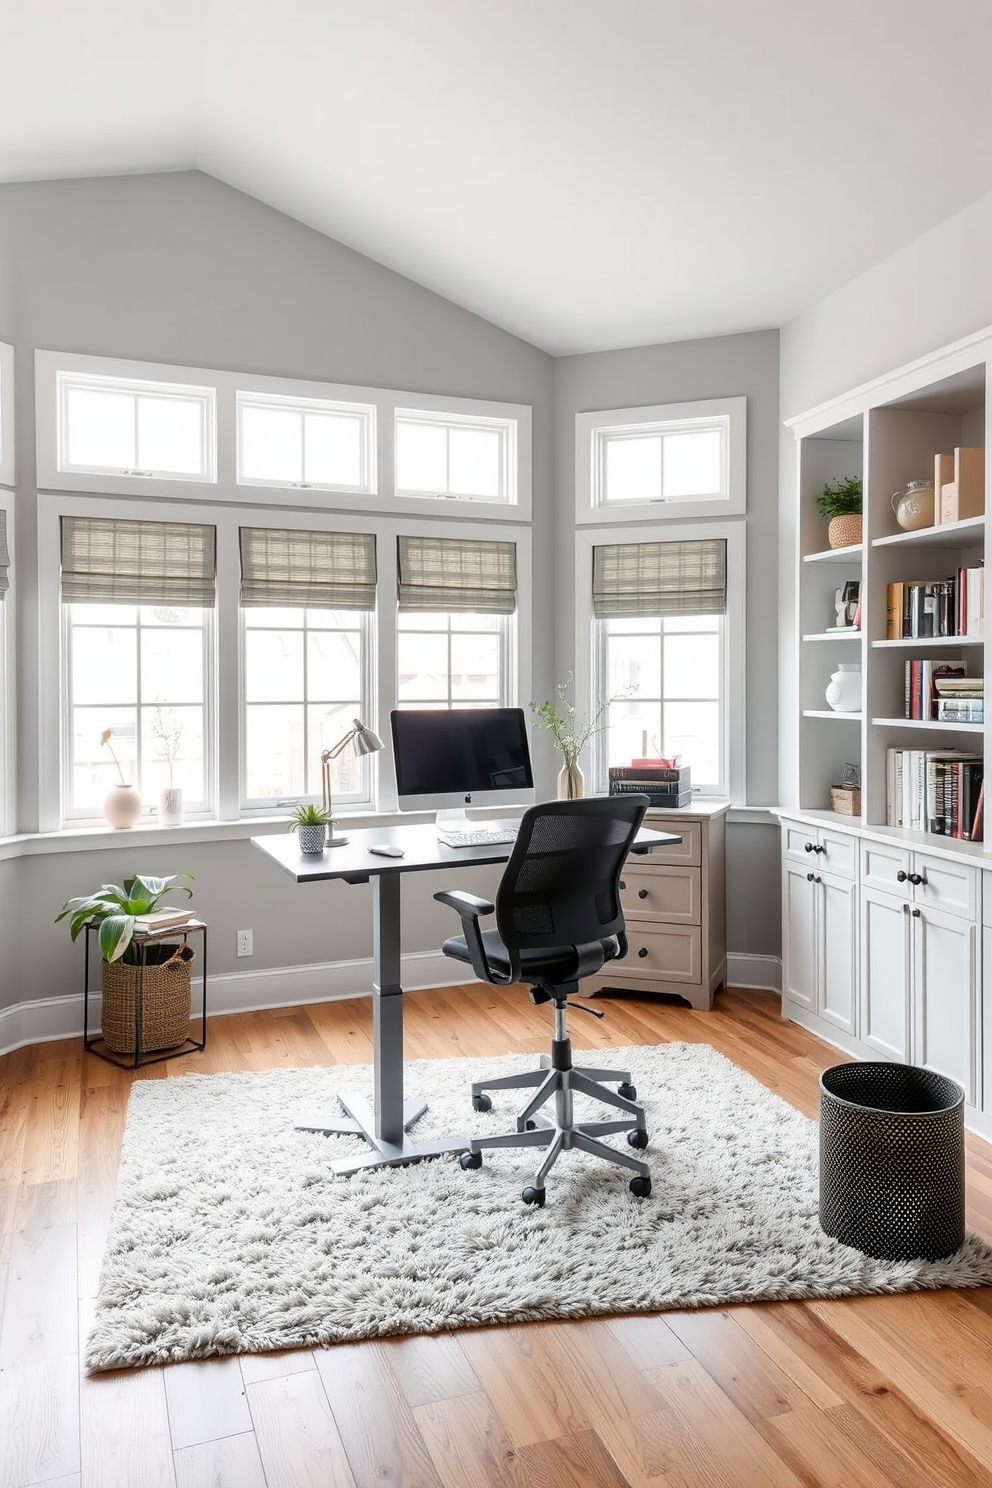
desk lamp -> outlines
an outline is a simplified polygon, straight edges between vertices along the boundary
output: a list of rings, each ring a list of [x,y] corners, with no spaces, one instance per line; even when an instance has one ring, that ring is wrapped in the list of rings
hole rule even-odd
[[[353,745],[356,755],[361,756],[376,752],[384,747],[378,736],[358,719],[353,719],[353,726],[335,745],[321,753],[321,762],[323,809],[329,818],[332,812],[331,762],[343,752],[349,745]],[[331,847],[346,844],[350,839],[345,835],[329,835],[326,846]]]

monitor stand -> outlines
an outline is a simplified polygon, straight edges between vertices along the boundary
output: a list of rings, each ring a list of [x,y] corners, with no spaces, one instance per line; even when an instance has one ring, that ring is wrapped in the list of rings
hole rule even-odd
[[[464,832],[477,829],[477,826],[467,815],[463,807],[455,808],[439,809],[436,814],[435,823],[437,829],[452,832]]]

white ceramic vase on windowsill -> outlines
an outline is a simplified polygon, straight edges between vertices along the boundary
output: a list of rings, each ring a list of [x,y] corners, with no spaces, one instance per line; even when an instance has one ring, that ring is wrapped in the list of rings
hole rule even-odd
[[[181,825],[183,821],[183,808],[182,787],[169,786],[161,790],[159,805],[159,822],[161,826],[169,827]]]
[[[104,805],[105,816],[110,826],[116,830],[122,830],[132,827],[140,817],[142,808],[140,792],[130,784],[116,784],[106,798]]]

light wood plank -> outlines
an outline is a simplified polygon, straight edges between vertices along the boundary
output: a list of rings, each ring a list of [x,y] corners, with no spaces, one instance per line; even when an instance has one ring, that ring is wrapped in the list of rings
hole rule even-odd
[[[810,1409],[791,1412],[763,1421],[759,1429],[766,1440],[803,1482],[816,1482],[818,1488],[880,1488],[883,1484],[897,1488],[932,1488],[933,1480],[924,1474],[882,1437],[876,1434],[873,1455],[866,1455],[870,1430],[852,1411],[851,1415],[861,1428],[853,1435],[848,1429],[848,1416]]]
[[[175,1451],[176,1488],[266,1488],[266,1480],[254,1435],[251,1430],[243,1434],[211,1441]]]
[[[608,1322],[609,1330],[640,1370],[664,1367],[672,1363],[690,1358],[690,1352],[669,1326],[665,1316],[659,1315],[642,1314],[628,1317],[613,1319]]]
[[[437,1400],[415,1408],[414,1416],[439,1478],[446,1488],[529,1488],[530,1482],[488,1397],[482,1391],[453,1399]]]
[[[162,1370],[156,1369],[82,1377],[80,1388],[81,1472],[83,1483],[114,1488],[174,1488],[175,1477]]]
[[[736,1476],[730,1476],[705,1442],[693,1433],[674,1411],[666,1409],[622,1421],[601,1424],[598,1433],[618,1465],[632,1484],[657,1484],[659,1488],[737,1488]]]
[[[245,1385],[251,1384],[300,1372],[314,1371],[316,1367],[312,1350],[290,1350],[256,1355],[239,1355],[239,1364]]]
[[[74,1225],[43,1230],[18,1232],[11,1239],[7,1289],[0,1335],[0,1365],[32,1363],[78,1353],[77,1321],[76,1234]]]
[[[398,1339],[384,1343],[384,1353],[409,1405],[417,1406],[470,1394],[480,1390],[480,1384],[465,1355],[457,1336],[440,1334]]]
[[[268,1488],[355,1488],[355,1482],[335,1423],[317,1373],[313,1371],[279,1377],[248,1386],[247,1391],[259,1453]]]
[[[415,1418],[390,1367],[385,1349],[378,1342],[355,1345],[340,1345],[314,1351],[316,1364],[358,1488],[372,1488],[386,1480],[411,1488],[439,1488],[439,1481]]]
[[[199,1361],[169,1366],[163,1372],[169,1416],[171,1441],[174,1451],[222,1438],[234,1437],[253,1429],[238,1358],[232,1358]]]
[[[705,1309],[694,1312],[683,1311],[669,1314],[667,1320],[671,1329],[727,1396],[751,1422],[758,1421],[810,1405],[810,1399],[796,1383],[773,1362],[725,1310]]]
[[[524,1448],[519,1455],[528,1484],[535,1488],[632,1488],[630,1483],[595,1431],[590,1430],[572,1436],[539,1442]]]
[[[9,1364],[0,1369],[0,1481],[4,1488],[18,1488],[58,1477],[69,1477],[80,1470],[78,1360],[73,1356],[20,1365]]]

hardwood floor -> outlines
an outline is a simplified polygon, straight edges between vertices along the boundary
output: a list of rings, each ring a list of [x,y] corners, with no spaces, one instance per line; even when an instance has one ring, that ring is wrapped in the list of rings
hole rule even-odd
[[[299,1488],[303,1485],[411,1488],[621,1488],[648,1484],[696,1488],[879,1488],[992,1488],[992,1289],[769,1305],[500,1328],[86,1376],[79,1363],[113,1197],[118,1152],[130,1079],[368,1060],[370,1003],[355,1001],[212,1019],[205,1052],[130,1075],[80,1051],[78,1040],[36,1045],[0,1059],[0,1488]],[[587,1048],[676,1039],[710,1043],[811,1117],[818,1110],[818,1071],[840,1058],[834,1050],[781,1019],[773,996],[727,992],[709,1014],[632,997],[600,999],[607,1021],[573,1018],[575,1044]],[[407,1050],[412,1057],[544,1051],[550,1024],[519,992],[475,987],[412,995],[407,1001]],[[969,1224],[992,1241],[992,1148],[968,1137]]]

